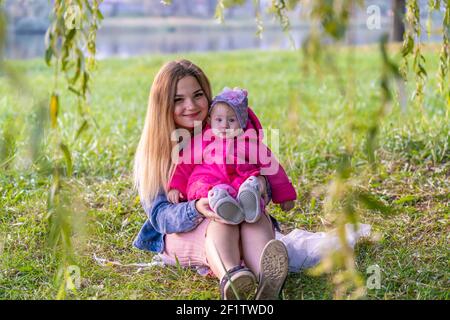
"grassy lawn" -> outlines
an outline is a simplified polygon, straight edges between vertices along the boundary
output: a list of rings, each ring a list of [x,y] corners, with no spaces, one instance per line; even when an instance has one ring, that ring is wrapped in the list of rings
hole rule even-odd
[[[93,260],[93,255],[122,263],[151,262],[152,255],[133,248],[131,244],[145,218],[132,187],[131,174],[133,157],[145,116],[149,88],[155,74],[163,62],[177,56],[148,56],[124,60],[112,59],[101,61],[94,79],[91,107],[92,114],[98,125],[81,134],[81,138],[73,142],[77,130],[81,124],[72,96],[61,88],[61,129],[73,156],[74,176],[71,182],[76,206],[83,212],[84,228],[82,240],[74,242],[82,278],[80,290],[68,298],[89,299],[219,299],[218,280],[203,277],[188,269],[166,268],[137,269],[132,267],[100,266]],[[266,129],[275,128],[280,130],[279,158],[298,191],[299,198],[293,211],[284,213],[272,204],[268,209],[281,223],[284,232],[297,228],[323,232],[325,188],[332,177],[339,157],[348,138],[348,126],[363,127],[371,123],[380,102],[379,80],[381,61],[376,46],[357,49],[352,61],[346,52],[338,51],[335,56],[341,76],[340,80],[327,69],[307,75],[301,66],[304,59],[299,53],[247,51],[224,53],[183,55],[202,67],[210,79],[215,94],[225,86],[240,86],[249,89],[249,101]],[[378,165],[377,171],[363,173],[368,183],[361,186],[374,194],[379,200],[392,207],[393,213],[386,217],[377,212],[361,209],[360,221],[371,224],[379,239],[361,242],[356,246],[357,268],[365,278],[367,266],[378,264],[382,270],[381,289],[368,290],[367,299],[448,299],[450,291],[449,276],[449,187],[450,167],[448,107],[434,91],[436,78],[434,71],[438,62],[438,55],[431,51],[426,54],[430,74],[423,109],[409,103],[404,113],[396,101],[382,124],[376,157]],[[52,299],[58,291],[52,284],[57,264],[46,245],[48,223],[45,219],[49,179],[36,172],[45,170],[27,162],[31,132],[29,128],[35,121],[34,102],[47,98],[53,87],[52,71],[40,60],[14,62],[13,66],[26,78],[34,96],[33,101],[7,83],[4,76],[0,76],[0,139],[5,138],[5,132],[15,132],[17,154],[13,160],[0,168],[0,299]],[[286,299],[330,299],[334,294],[328,276],[314,277],[302,273],[289,275],[284,295]],[[356,129],[350,134],[355,152],[354,163],[356,167],[364,167],[368,160],[364,152],[365,135]],[[356,79],[352,85],[355,105],[350,111],[339,90],[352,80],[352,73]],[[51,138],[48,130],[45,141]]]

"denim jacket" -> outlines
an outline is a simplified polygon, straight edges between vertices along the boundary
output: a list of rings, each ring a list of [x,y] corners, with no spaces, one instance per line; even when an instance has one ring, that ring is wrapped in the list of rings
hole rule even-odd
[[[133,243],[136,248],[143,250],[161,253],[164,249],[164,234],[173,233],[187,232],[195,228],[204,218],[195,208],[195,200],[174,204],[168,201],[166,194],[162,191],[157,196],[153,202],[149,205],[142,204],[145,212],[148,218],[145,222]]]
[[[196,200],[174,204],[168,201],[164,191],[160,191],[154,201],[150,205],[145,205],[142,201],[141,203],[148,218],[144,223],[133,243],[136,248],[147,251],[161,253],[164,251],[164,235],[171,233],[179,233],[191,231],[197,227],[205,217],[197,211],[195,204]],[[280,230],[278,223],[274,217],[270,216],[272,222],[277,230]],[[271,198],[271,191],[268,183],[267,188],[269,199]]]

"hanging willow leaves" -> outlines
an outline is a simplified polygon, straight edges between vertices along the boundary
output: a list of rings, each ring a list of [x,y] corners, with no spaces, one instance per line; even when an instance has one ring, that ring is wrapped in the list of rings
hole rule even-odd
[[[260,38],[262,37],[262,33],[264,29],[263,22],[261,15],[260,5],[261,6],[260,0],[253,0],[253,3],[255,11],[255,18],[257,29],[256,35],[259,39]]]
[[[76,93],[81,99],[80,103],[87,103],[87,95],[89,91],[89,87],[90,73],[95,69],[96,39],[96,34],[103,16],[99,9],[100,0],[92,1],[85,0],[81,1],[66,1],[56,0],[53,9],[54,20],[46,32],[46,61],[50,66],[52,61],[56,61],[55,70],[61,71],[65,74],[72,91]],[[87,48],[87,55],[84,54],[84,48]]]
[[[80,128],[76,131],[75,140],[79,137],[82,132],[88,128],[89,119],[89,99],[91,72],[95,70],[96,34],[103,16],[99,9],[100,0],[85,0],[69,1],[55,0],[53,4],[53,12],[52,21],[47,31],[45,39],[46,46],[45,59],[46,63],[54,68],[54,91],[50,99],[50,111],[51,125],[54,130],[52,135],[57,146],[53,159],[53,171],[51,188],[49,192],[48,203],[48,212],[47,216],[50,220],[50,228],[49,237],[52,248],[62,248],[58,276],[56,276],[56,284],[59,288],[57,298],[65,298],[66,288],[74,288],[67,272],[68,264],[73,262],[73,251],[71,239],[74,227],[70,217],[74,215],[72,205],[71,192],[63,191],[63,186],[70,188],[70,184],[63,183],[63,174],[69,178],[73,173],[73,159],[70,149],[69,144],[65,143],[58,127],[57,117],[60,112],[59,99],[61,92],[72,92],[76,97],[76,108],[82,121]],[[59,92],[60,80],[60,73],[64,76],[68,90]],[[64,162],[66,170],[61,170]],[[84,52],[87,47],[87,56]]]
[[[422,109],[425,85],[427,76],[425,65],[426,60],[422,53],[421,33],[420,12],[420,7],[417,0],[407,0],[406,5],[406,14],[405,18],[407,27],[405,33],[402,51],[403,60],[402,73],[405,79],[407,79],[409,65],[408,60],[412,54],[413,61],[413,65],[412,65],[415,76],[416,88],[413,94],[413,99]],[[433,2],[430,10],[439,5],[439,2]]]
[[[289,31],[291,26],[290,25],[290,21],[287,15],[287,11],[288,9],[284,0],[274,0],[273,2],[272,0],[272,5],[269,9],[269,12],[273,14],[279,22],[281,26],[284,31]]]

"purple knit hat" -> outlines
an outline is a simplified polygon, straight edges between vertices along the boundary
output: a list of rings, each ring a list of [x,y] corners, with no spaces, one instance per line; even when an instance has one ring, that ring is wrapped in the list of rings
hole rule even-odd
[[[247,96],[248,94],[247,90],[238,88],[231,89],[227,87],[225,87],[220,94],[215,97],[212,102],[210,107],[209,112],[210,113],[214,106],[218,103],[222,102],[228,105],[234,110],[239,122],[242,129],[246,129],[247,122],[248,118],[248,100]]]

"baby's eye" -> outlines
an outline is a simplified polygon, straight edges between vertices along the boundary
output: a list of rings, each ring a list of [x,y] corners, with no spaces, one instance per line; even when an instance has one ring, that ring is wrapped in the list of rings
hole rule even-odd
[[[223,120],[220,118],[216,118],[217,123],[218,122],[221,122]]]
[[[229,119],[229,122],[235,122],[235,120],[236,119],[233,118]]]

